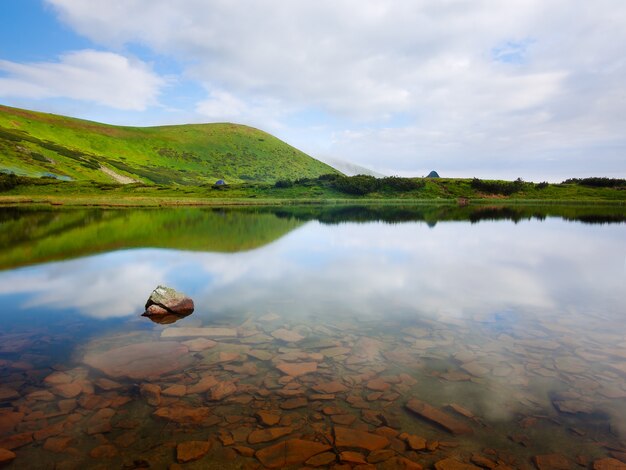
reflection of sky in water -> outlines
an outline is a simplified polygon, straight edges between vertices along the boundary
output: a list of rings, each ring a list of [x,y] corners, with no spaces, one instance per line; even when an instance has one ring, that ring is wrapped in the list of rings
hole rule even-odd
[[[140,313],[148,295],[157,284],[168,284],[186,292],[196,300],[198,314],[242,311],[264,313],[274,310],[282,310],[291,314],[325,314],[340,315],[345,312],[374,317],[412,313],[457,317],[480,315],[512,322],[516,311],[535,311],[547,315],[600,312],[603,316],[624,314],[621,298],[625,286],[623,225],[585,225],[550,218],[543,222],[438,223],[433,229],[424,223],[385,224],[381,223],[328,225],[312,222],[263,248],[232,254],[203,253],[148,249],[125,250],[58,263],[52,263],[0,273],[0,293],[9,304],[21,309],[72,309],[94,318],[122,317]]]

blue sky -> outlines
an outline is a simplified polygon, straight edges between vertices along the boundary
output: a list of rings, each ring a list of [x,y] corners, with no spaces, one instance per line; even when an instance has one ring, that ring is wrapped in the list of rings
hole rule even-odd
[[[331,0],[241,0],[229,2],[218,0],[111,0],[102,4],[87,0],[7,0],[0,3],[0,103],[117,124],[147,125],[229,121],[249,124],[272,133],[324,161],[346,160],[386,174],[423,175],[434,169],[444,176],[474,176],[554,180],[587,175],[626,176],[626,58],[626,3],[604,0],[591,3],[577,0],[514,0],[494,3],[485,1]]]

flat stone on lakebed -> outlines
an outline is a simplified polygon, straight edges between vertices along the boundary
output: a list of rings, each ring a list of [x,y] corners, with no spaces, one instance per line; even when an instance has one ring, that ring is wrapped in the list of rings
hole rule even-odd
[[[157,341],[139,343],[111,349],[107,351],[93,351],[86,354],[82,360],[85,364],[113,378],[126,377],[133,379],[140,379],[160,376],[183,367],[192,360],[187,355],[189,351],[187,347],[177,342]]]

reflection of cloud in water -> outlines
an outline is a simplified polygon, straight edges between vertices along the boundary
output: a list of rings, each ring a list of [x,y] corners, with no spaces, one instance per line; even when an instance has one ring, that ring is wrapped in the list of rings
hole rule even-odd
[[[550,220],[515,224],[498,222],[439,224],[433,229],[422,223],[388,225],[379,223],[328,225],[312,223],[270,245],[257,250],[232,254],[196,253],[146,249],[124,251],[0,273],[0,294],[20,292],[31,295],[25,306],[51,306],[57,308],[75,308],[87,315],[100,318],[129,315],[138,312],[152,289],[159,283],[168,283],[194,297],[198,312],[239,311],[264,312],[282,307],[291,314],[320,314],[327,310],[334,315],[350,313],[375,316],[415,312],[448,316],[487,315],[512,309],[558,312],[565,307],[583,311],[602,302],[614,308],[623,275],[621,260],[612,255],[622,249],[622,226],[593,227]],[[194,283],[184,276],[194,271]]]

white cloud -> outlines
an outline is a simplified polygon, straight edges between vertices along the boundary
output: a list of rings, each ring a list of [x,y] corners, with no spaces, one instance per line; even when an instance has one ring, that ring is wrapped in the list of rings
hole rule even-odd
[[[136,42],[175,59],[185,67],[185,76],[201,83],[208,91],[208,99],[196,105],[198,114],[218,120],[233,119],[263,121],[263,113],[272,113],[270,119],[285,124],[282,137],[299,136],[294,144],[391,172],[395,169],[413,171],[436,166],[451,173],[479,168],[532,168],[536,171],[574,172],[597,168],[608,171],[615,167],[617,155],[626,148],[626,95],[624,91],[626,32],[626,7],[613,1],[553,0],[476,1],[348,0],[256,1],[190,0],[113,0],[100,4],[87,0],[48,0],[65,23],[90,39],[113,48]],[[332,124],[326,132],[316,133],[307,140],[292,115],[309,112]],[[331,134],[353,136],[349,142],[331,146],[325,145]],[[383,140],[390,133],[396,140]]]
[[[87,101],[123,110],[145,110],[148,106],[156,104],[159,91],[165,84],[165,80],[156,75],[146,64],[138,60],[132,60],[116,53],[91,50],[81,50],[63,54],[57,62],[44,62],[23,64],[0,59],[0,70],[5,76],[0,76],[0,97],[41,99],[46,98],[68,98]]]

